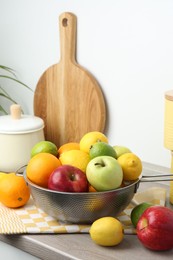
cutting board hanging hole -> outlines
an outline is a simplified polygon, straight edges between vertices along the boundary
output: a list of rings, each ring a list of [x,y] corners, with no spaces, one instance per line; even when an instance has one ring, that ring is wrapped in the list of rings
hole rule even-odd
[[[65,17],[62,21],[62,25],[63,27],[67,27],[68,25],[68,19],[66,18]]]

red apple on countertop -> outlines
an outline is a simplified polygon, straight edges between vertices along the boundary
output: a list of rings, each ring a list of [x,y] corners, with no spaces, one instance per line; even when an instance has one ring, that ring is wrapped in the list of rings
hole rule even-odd
[[[138,222],[137,227],[137,235],[142,244],[146,247],[152,250],[168,250],[173,248],[173,211],[169,208],[162,206],[152,206],[147,209],[144,212],[141,216]]]
[[[48,188],[53,190],[65,192],[87,192],[88,190],[88,182],[85,173],[76,167],[74,167],[70,165],[62,165],[55,169],[50,176],[48,182]]]

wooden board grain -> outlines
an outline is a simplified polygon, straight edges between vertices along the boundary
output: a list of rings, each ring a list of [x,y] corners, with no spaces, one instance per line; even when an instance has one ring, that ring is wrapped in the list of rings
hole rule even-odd
[[[106,120],[106,107],[104,97],[101,89],[95,78],[85,69],[76,62],[76,39],[77,19],[75,15],[71,13],[62,13],[59,18],[60,40],[60,59],[59,63],[55,64],[50,67],[43,73],[38,82],[35,90],[34,99],[34,114],[42,118],[45,123],[45,127],[44,131],[45,135],[45,139],[54,142],[58,147],[65,143],[73,141],[78,142],[85,133],[91,131],[99,131],[104,132]]]

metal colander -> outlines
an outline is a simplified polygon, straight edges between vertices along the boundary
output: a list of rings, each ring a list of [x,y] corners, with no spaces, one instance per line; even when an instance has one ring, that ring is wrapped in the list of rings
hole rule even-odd
[[[49,215],[61,221],[68,223],[91,223],[97,219],[101,217],[107,216],[111,216],[115,217],[125,209],[131,201],[138,187],[139,179],[125,187],[114,190],[103,192],[88,192],[82,193],[60,192],[43,188],[31,182],[27,177],[24,171],[24,177],[29,186],[31,190],[31,194],[33,198],[35,204]]]
[[[154,175],[144,176],[140,176],[140,178],[133,182],[127,182],[125,187],[119,188],[114,190],[102,192],[88,192],[80,193],[62,192],[46,189],[39,186],[35,184],[28,179],[26,175],[26,171],[24,171],[23,175],[31,190],[31,194],[33,198],[35,204],[49,215],[55,218],[60,221],[67,223],[90,224],[99,218],[106,216],[111,216],[115,217],[123,211],[130,203],[139,186],[140,182],[164,181],[168,181],[173,180],[173,174]],[[165,178],[169,176],[170,178]]]

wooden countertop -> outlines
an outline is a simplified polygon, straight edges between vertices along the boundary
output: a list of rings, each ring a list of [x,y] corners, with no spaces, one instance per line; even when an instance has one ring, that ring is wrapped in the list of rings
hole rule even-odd
[[[113,260],[146,259],[153,259],[157,258],[157,260],[162,259],[172,259],[173,250],[160,252],[151,251],[143,247],[139,241],[136,235],[126,235],[122,243],[115,247],[102,247],[97,245],[93,242],[88,234],[47,234],[37,235],[0,235],[0,240],[11,245],[29,253],[39,258],[39,259],[52,260],[56,259],[61,260],[73,259],[84,260],[102,260],[106,259]],[[167,168],[147,163],[143,163],[144,165],[144,175],[152,174],[151,175],[156,174],[156,171],[164,171],[169,172],[169,169]],[[169,194],[169,182],[157,182],[145,183],[141,182],[138,191],[141,191],[151,187],[166,187],[168,191],[167,197]],[[167,198],[167,206],[173,208],[173,206],[169,204],[169,198]]]

